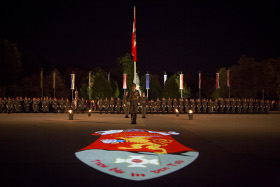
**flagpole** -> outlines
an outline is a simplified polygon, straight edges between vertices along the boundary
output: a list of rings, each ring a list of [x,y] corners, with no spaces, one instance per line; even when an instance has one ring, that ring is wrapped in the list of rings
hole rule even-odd
[[[201,71],[199,71],[199,98],[201,101]]]
[[[54,70],[53,77],[53,81],[54,95],[54,99],[55,97],[55,89],[56,85],[54,84],[56,84],[55,79],[55,75],[56,77],[55,72]]]

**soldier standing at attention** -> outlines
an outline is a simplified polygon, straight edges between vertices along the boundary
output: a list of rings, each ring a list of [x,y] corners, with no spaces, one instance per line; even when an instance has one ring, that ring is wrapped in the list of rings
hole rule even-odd
[[[69,99],[67,98],[65,102],[65,111],[66,109],[65,113],[66,112],[70,109],[71,105]]]
[[[220,105],[219,109],[219,113],[224,113],[225,103],[224,99],[222,98],[220,98],[219,101],[219,107]]]
[[[52,102],[52,106],[54,111],[52,112],[57,113],[58,103],[56,98],[54,98]]]
[[[111,97],[110,104],[110,111],[112,115],[114,113],[115,101],[113,97]]]
[[[109,100],[106,98],[108,97],[106,97],[103,103],[104,103],[105,111],[106,114],[108,114],[109,106]]]
[[[168,113],[171,113],[172,107],[172,102],[170,98],[169,98],[167,102],[167,105]]]
[[[208,113],[211,113],[209,114],[213,113],[213,103],[211,99],[209,99],[208,102]]]
[[[117,98],[116,103],[116,109],[118,114],[120,114],[121,108],[121,102],[120,98]]]
[[[128,96],[128,92],[127,91],[123,99],[123,104],[125,116],[125,118],[130,118],[128,116],[129,114],[130,104]]]
[[[207,100],[205,99],[204,98],[202,104],[203,110],[202,108],[203,112],[203,113],[207,113]]]
[[[166,109],[166,101],[164,97],[162,99],[162,107],[161,105],[162,109],[162,113],[165,113]]]
[[[66,100],[65,102],[63,98],[62,97],[59,104],[60,106],[60,112],[63,113],[64,113],[65,109]]]
[[[147,99],[145,95],[145,93],[143,93],[141,99],[140,97],[140,102],[141,108],[142,118],[146,118],[146,113],[147,103]]]
[[[246,97],[243,101],[243,113],[247,113],[248,111],[248,103],[246,99]]]
[[[230,112],[230,100],[227,98],[225,102],[226,104],[226,113],[229,114]]]
[[[179,113],[183,113],[184,105],[184,100],[181,98],[179,101]]]
[[[233,114],[237,113],[236,112],[237,101],[233,98],[231,102],[232,107],[231,112]]]
[[[0,98],[0,113],[2,113],[3,105],[3,101],[1,96]]]
[[[18,113],[20,112],[20,108],[21,108],[19,97],[16,97],[15,104],[15,112]]]
[[[128,96],[130,103],[131,118],[132,120],[131,124],[136,124],[137,115],[138,107],[138,103],[140,98],[140,94],[138,90],[136,90],[136,84],[134,83],[133,82],[132,89],[129,93]]]
[[[159,114],[161,103],[161,102],[158,97],[156,103],[156,108],[157,114]]]
[[[176,109],[178,109],[178,103],[176,98],[174,98],[173,103],[173,113],[176,113]]]
[[[249,99],[248,106],[248,113],[252,114],[253,112],[253,99]]]
[[[189,112],[189,103],[188,99],[185,99],[184,103],[185,109],[185,114],[188,114]]]
[[[219,104],[217,99],[215,99],[213,103],[214,109],[216,114],[217,112],[218,114],[218,108]]]
[[[201,103],[200,99],[197,99],[196,102],[197,113],[201,113]]]
[[[9,114],[10,114],[12,109],[12,101],[9,96],[6,104],[7,112]]]
[[[102,98],[100,98],[97,103],[99,111],[100,111],[100,114],[102,114],[103,106],[103,102]]]
[[[155,100],[151,99],[150,104],[150,113],[153,114],[155,106],[154,101]]]

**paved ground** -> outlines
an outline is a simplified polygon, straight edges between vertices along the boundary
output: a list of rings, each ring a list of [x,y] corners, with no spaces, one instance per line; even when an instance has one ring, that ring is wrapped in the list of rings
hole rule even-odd
[[[76,114],[73,121],[68,120],[68,115],[64,114],[0,114],[1,176],[1,186],[21,186],[25,185],[34,186],[94,186],[98,185],[129,186],[151,186],[160,185],[169,186],[174,185],[197,186],[280,186],[280,181],[279,175],[280,163],[280,114],[246,115],[206,114],[194,115],[194,120],[189,120],[185,114],[177,118],[173,115],[148,115],[146,119],[138,118],[138,124],[134,126],[130,125],[130,119],[125,119],[123,115],[99,114],[95,113],[90,117],[85,114]],[[162,177],[139,182],[118,178],[98,171],[84,164],[75,156],[75,152],[97,140],[98,136],[90,135],[96,131],[118,129],[130,129],[133,128],[164,131],[175,131],[181,134],[172,137],[182,144],[199,152],[199,156],[194,162],[180,170]]]

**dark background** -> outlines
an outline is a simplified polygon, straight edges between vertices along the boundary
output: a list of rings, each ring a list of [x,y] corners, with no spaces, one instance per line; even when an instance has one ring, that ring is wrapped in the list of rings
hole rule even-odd
[[[212,74],[222,67],[229,67],[236,63],[241,55],[251,56],[259,60],[278,57],[279,53],[280,31],[278,24],[279,14],[279,2],[261,1],[248,3],[240,2],[205,1],[177,1],[151,2],[147,1],[121,2],[110,1],[102,2],[92,2],[86,1],[78,2],[70,1],[49,3],[45,2],[26,2],[0,1],[0,38],[5,38],[12,42],[16,43],[22,55],[23,63],[30,68],[37,66],[52,64],[61,69],[71,67],[89,69],[101,66],[104,70],[109,70],[117,58],[131,52],[131,42],[133,18],[133,6],[136,5],[137,50],[138,59],[137,66],[143,75],[148,69],[150,73],[161,74],[165,71],[173,72],[180,71],[187,74],[196,73],[200,70],[206,74]]]

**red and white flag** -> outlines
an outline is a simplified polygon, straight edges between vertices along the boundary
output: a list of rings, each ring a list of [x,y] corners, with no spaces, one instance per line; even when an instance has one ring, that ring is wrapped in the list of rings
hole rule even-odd
[[[127,74],[123,74],[123,89],[127,89]]]
[[[136,17],[135,19],[136,15],[135,12],[136,8],[134,5],[134,19],[133,24],[132,39],[132,54],[134,62],[138,61],[137,60],[136,44]]]
[[[227,85],[229,88],[231,84],[230,83],[230,70],[227,70]]]
[[[183,89],[183,74],[180,74],[180,89]]]
[[[199,71],[199,88],[201,88],[201,73]]]
[[[216,88],[220,88],[219,81],[219,73],[216,73]]]

